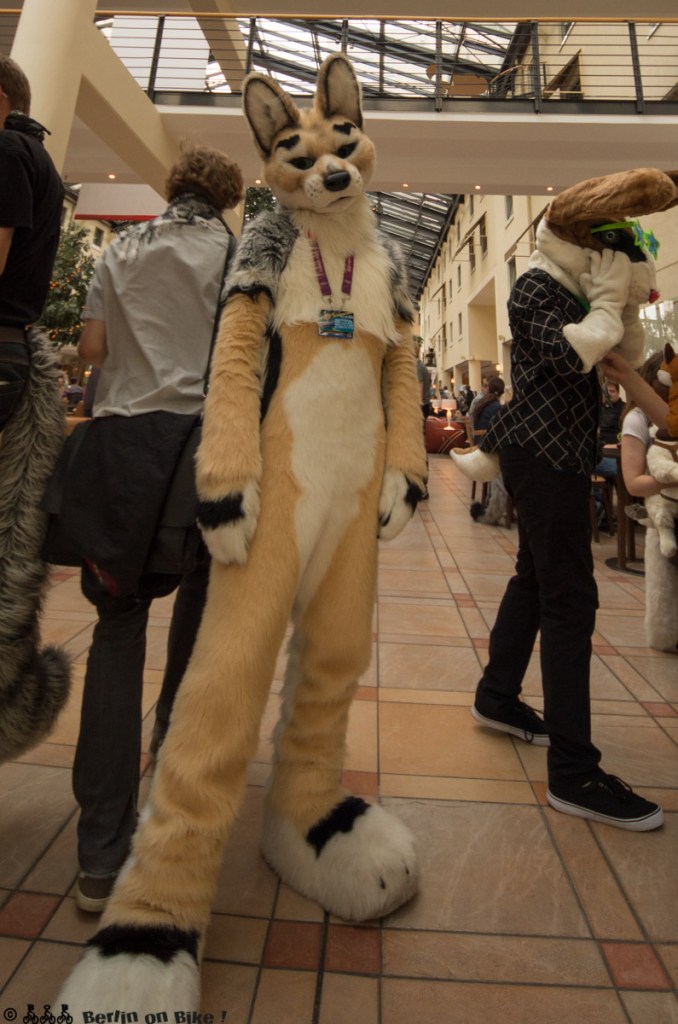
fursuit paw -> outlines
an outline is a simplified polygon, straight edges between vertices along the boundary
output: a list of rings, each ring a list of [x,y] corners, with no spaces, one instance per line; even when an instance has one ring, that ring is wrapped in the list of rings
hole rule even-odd
[[[247,559],[248,548],[256,528],[259,511],[259,492],[256,484],[249,482],[242,491],[230,493],[220,500],[200,500],[198,507],[198,521],[206,546],[215,560],[225,565],[234,564],[244,565]]]
[[[348,797],[303,836],[288,820],[268,809],[265,813],[262,837],[262,851],[265,859],[287,885],[321,905],[324,909],[346,920],[363,921],[387,915],[409,900],[417,892],[418,872],[413,836],[405,825],[379,805],[372,805],[356,797]]]
[[[84,1011],[108,1014],[118,1010],[138,1015],[126,1019],[143,1021],[146,1015],[156,1015],[163,1010],[171,1021],[175,1010],[199,1011],[200,1007],[200,981],[198,961],[198,936],[175,928],[156,926],[113,926],[101,930],[91,939],[85,952],[67,980],[55,1002],[59,1005],[66,1005],[74,1021],[84,1021]]]
[[[418,503],[424,496],[425,492],[402,472],[388,467],[385,472],[379,504],[379,524],[378,537],[383,540],[390,540],[396,537],[407,524],[415,512]]]
[[[482,483],[490,482],[498,477],[500,473],[499,460],[496,454],[483,452],[478,447],[466,450],[451,450],[450,455],[455,464],[468,479]]]

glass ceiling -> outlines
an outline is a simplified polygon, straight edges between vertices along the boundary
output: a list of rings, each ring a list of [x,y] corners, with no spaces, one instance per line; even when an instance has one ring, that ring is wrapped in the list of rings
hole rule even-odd
[[[252,69],[270,73],[292,94],[309,94],[320,64],[325,57],[342,47],[354,65],[366,96],[406,96],[430,98],[437,44],[442,55],[441,73],[448,75],[454,71],[477,74],[490,79],[502,70],[515,27],[514,23],[497,24],[414,21],[351,20],[257,19],[253,25],[254,36],[250,47]],[[252,23],[240,20],[239,25],[246,39],[249,35]],[[218,83],[218,76],[210,88],[214,91],[229,90],[225,82]]]

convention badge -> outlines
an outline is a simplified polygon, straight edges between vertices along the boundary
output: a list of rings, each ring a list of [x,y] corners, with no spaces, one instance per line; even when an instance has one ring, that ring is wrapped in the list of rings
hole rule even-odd
[[[354,317],[353,313],[344,311],[328,310],[321,310],[318,328],[318,333],[320,337],[331,338],[337,338],[345,340],[352,340],[354,336]]]

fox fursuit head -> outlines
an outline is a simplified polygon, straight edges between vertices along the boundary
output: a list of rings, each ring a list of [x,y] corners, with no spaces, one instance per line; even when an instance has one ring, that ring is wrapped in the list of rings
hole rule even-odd
[[[244,111],[279,207],[246,225],[227,283],[228,296],[216,344],[197,472],[200,522],[213,559],[208,599],[194,653],[182,685],[130,857],[119,878],[97,934],[57,1000],[75,1011],[96,1006],[103,1013],[122,1004],[139,1012],[200,1008],[199,961],[224,845],[238,811],[278,655],[290,618],[293,625],[271,776],[265,794],[262,839],[263,856],[286,883],[333,914],[353,921],[385,916],[415,894],[417,869],[413,837],[387,810],[349,794],[341,782],[349,708],[359,679],[368,666],[376,586],[377,538],[394,538],[410,519],[425,487],[426,466],[411,328],[412,308],[400,256],[379,232],[364,189],[374,169],[374,147],[363,131],[360,92],[352,67],[342,55],[333,55],[321,66],[313,110],[302,112],[272,79],[253,73],[244,83]]]

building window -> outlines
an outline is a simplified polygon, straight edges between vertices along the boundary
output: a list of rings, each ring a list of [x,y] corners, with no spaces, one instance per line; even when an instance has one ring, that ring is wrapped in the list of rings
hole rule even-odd
[[[513,290],[512,289],[515,283],[517,274],[516,271],[516,262],[514,257],[511,257],[507,263],[508,280],[509,290]]]
[[[444,283],[442,286],[441,296],[442,306],[443,311],[445,310],[447,302],[446,297],[446,287]]]
[[[458,315],[457,321],[458,333],[459,338],[463,337],[462,322],[462,315],[461,311]]]
[[[473,194],[469,194],[469,214],[472,218],[474,211],[474,198]]]
[[[476,262],[475,247],[474,237],[472,233],[468,240],[469,262],[471,274],[475,271]]]
[[[461,265],[459,264],[456,269],[457,279],[457,289],[461,289],[462,282],[462,278]]]
[[[486,226],[486,219],[484,214],[479,221],[480,248],[482,257],[487,256],[488,246],[488,242]]]
[[[98,227],[94,229],[93,242],[94,246],[99,248],[103,245],[104,233],[102,228]]]
[[[513,195],[505,195],[505,216],[507,222],[511,220],[513,216]]]

